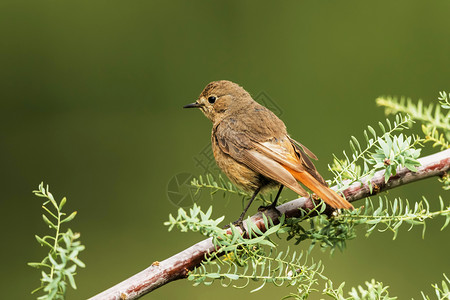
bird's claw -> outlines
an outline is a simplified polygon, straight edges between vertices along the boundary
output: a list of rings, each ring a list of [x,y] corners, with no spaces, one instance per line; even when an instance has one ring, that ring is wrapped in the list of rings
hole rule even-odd
[[[260,206],[258,209],[259,212],[264,213],[271,211],[275,211],[277,215],[281,216],[281,212],[275,207],[277,206],[272,204],[270,205],[264,206]]]

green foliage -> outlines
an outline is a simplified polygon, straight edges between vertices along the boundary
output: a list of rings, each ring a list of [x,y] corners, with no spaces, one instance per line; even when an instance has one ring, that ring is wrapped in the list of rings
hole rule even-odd
[[[46,235],[42,237],[37,235],[35,236],[38,243],[42,246],[48,247],[49,251],[41,262],[28,263],[30,266],[41,269],[41,286],[31,293],[34,293],[42,290],[45,294],[37,298],[42,300],[59,299],[63,299],[67,288],[67,280],[73,289],[76,289],[74,277],[77,267],[85,267],[85,264],[78,258],[78,254],[86,248],[79,241],[80,234],[72,232],[69,228],[66,232],[62,232],[62,224],[72,221],[76,215],[76,211],[68,215],[62,210],[67,201],[65,197],[58,203],[49,191],[48,186],[44,188],[44,183],[40,183],[38,190],[32,191],[36,196],[45,198],[42,207],[44,209],[43,220],[54,232],[54,236]]]
[[[439,179],[443,184],[443,189],[446,190],[450,190],[450,177],[448,173],[447,173],[440,179]]]
[[[244,197],[246,197],[249,195],[245,192],[240,190],[233,185],[230,181],[226,180],[220,175],[218,175],[217,179],[211,174],[206,174],[204,179],[200,174],[199,179],[195,178],[191,181],[191,185],[197,188],[197,192],[204,188],[211,190],[209,194],[213,195],[221,191],[224,198],[229,194],[233,194]]]
[[[289,249],[285,252],[281,251],[277,253],[275,248],[266,249],[266,247],[253,246],[255,247],[243,247],[241,252],[247,258],[244,260],[240,259],[238,264],[235,254],[227,254],[223,258],[205,262],[189,274],[188,279],[194,282],[194,286],[201,284],[210,285],[217,279],[223,287],[232,286],[236,288],[245,288],[252,282],[260,282],[259,286],[250,291],[253,292],[260,290],[268,283],[278,286],[295,286],[305,297],[314,291],[319,279],[325,279],[321,272],[323,271],[323,265],[319,262],[315,262],[302,252],[298,253]]]
[[[409,115],[413,119],[419,121],[424,124],[431,125],[434,127],[439,128],[447,132],[447,139],[450,132],[450,126],[449,111],[445,114],[441,112],[441,106],[432,103],[427,106],[424,105],[422,100],[418,100],[417,105],[410,99],[390,97],[387,97],[381,97],[376,99],[376,103],[380,106],[384,106],[386,114],[392,114],[401,113]],[[447,98],[443,98],[444,103],[449,100]]]
[[[400,112],[409,115],[412,119],[420,121],[422,122],[421,128],[424,135],[420,140],[417,136],[416,138],[416,142],[421,143],[431,143],[432,147],[441,148],[439,150],[450,149],[450,110],[445,113],[441,113],[441,108],[449,110],[450,106],[449,102],[450,95],[444,91],[439,93],[438,101],[440,105],[435,105],[432,103],[425,107],[421,99],[417,104],[413,103],[410,99],[405,100],[405,97],[399,100],[395,98],[389,97],[378,98],[376,101],[379,106],[385,107],[385,113],[388,114],[396,113]],[[440,180],[443,184],[443,189],[448,190],[450,189],[450,181],[449,177],[446,173]]]
[[[450,280],[444,273],[443,275],[445,279],[446,280],[442,280],[441,284],[441,288],[438,284],[432,284],[433,289],[434,288],[436,295],[437,299],[441,300],[450,299]],[[431,299],[427,294],[426,296],[423,292],[421,293],[424,300],[429,300]]]
[[[379,125],[381,132],[380,136],[374,128],[370,126],[364,132],[365,146],[363,147],[356,137],[352,136],[350,142],[351,156],[343,151],[344,158],[340,159],[334,155],[334,162],[329,168],[334,176],[332,183],[336,184],[340,190],[344,190],[355,182],[368,183],[377,170],[385,170],[385,180],[387,181],[391,175],[395,175],[398,167],[404,166],[413,171],[416,171],[416,167],[420,165],[417,159],[420,154],[420,149],[415,149],[418,143],[411,137],[407,137],[401,133],[396,136],[394,133],[407,129],[412,122],[409,116],[404,117],[398,114],[392,123],[388,118],[384,124],[379,121]]]
[[[243,202],[251,196],[251,195],[239,189],[231,183],[228,179],[224,179],[222,175],[215,176],[211,174],[206,174],[204,179],[202,175],[197,178],[192,178],[191,185],[197,188],[196,194],[202,189],[210,190],[210,196],[215,195],[220,193],[223,199],[233,195],[240,196]],[[268,200],[263,194],[259,193],[255,200],[258,201],[258,200],[262,202],[262,205],[267,205],[273,202],[273,196],[271,193]],[[279,198],[279,203],[283,203],[281,195]]]
[[[445,113],[441,112],[441,108],[446,109],[450,109],[449,96],[446,92],[440,92],[440,96],[438,98],[440,105],[436,105],[432,103],[427,106],[424,105],[422,100],[418,100],[417,105],[409,99],[401,98],[399,101],[397,98],[389,97],[382,97],[377,99],[376,101],[379,106],[385,107],[385,114],[401,113],[409,115],[413,119],[421,122],[424,136],[422,140],[425,143],[432,143],[432,147],[440,147],[441,150],[450,148],[449,144],[450,136],[450,112]]]
[[[379,138],[378,143],[379,147],[375,151],[372,156],[374,164],[373,169],[377,170],[381,169],[385,169],[385,182],[387,182],[391,175],[395,175],[398,168],[403,166],[414,172],[418,170],[415,168],[421,164],[416,160],[420,155],[421,149],[414,149],[411,143],[412,136],[406,138],[401,134],[398,136],[394,136],[392,139],[389,135],[385,135],[384,139]]]
[[[394,300],[398,297],[389,297],[388,286],[383,286],[383,284],[372,279],[370,282],[364,282],[367,287],[359,286],[356,288],[353,287],[349,293],[349,297],[344,297],[344,287],[345,283],[342,283],[337,289],[333,289],[333,283],[330,281],[328,282],[324,291],[325,294],[336,300]]]
[[[440,104],[442,108],[446,109],[450,109],[450,93],[444,92],[446,91],[440,91],[438,99]]]
[[[411,206],[407,200],[395,199],[392,201],[385,197],[379,197],[378,207],[375,207],[372,200],[367,198],[364,205],[354,210],[346,210],[339,214],[335,214],[330,218],[322,214],[308,219],[307,225],[303,224],[301,221],[306,219],[307,215],[312,213],[305,214],[301,219],[290,218],[285,222],[289,227],[287,240],[295,239],[297,244],[304,241],[310,241],[310,251],[315,245],[319,244],[322,250],[330,249],[332,253],[336,248],[343,250],[346,246],[347,241],[356,237],[356,232],[355,230],[357,225],[365,225],[366,236],[369,236],[377,227],[379,232],[392,231],[394,240],[397,236],[401,225],[408,224],[410,230],[417,225],[423,226],[423,235],[424,237],[426,226],[425,221],[440,216],[446,217],[444,223],[442,230],[450,223],[450,202],[447,207],[440,196],[440,210],[436,211],[430,211],[428,202],[425,198]]]
[[[371,200],[367,198],[364,206],[354,212],[350,212],[352,221],[357,223],[366,225],[366,236],[368,236],[373,232],[376,227],[382,227],[377,230],[380,232],[391,231],[393,234],[393,239],[396,239],[401,225],[409,225],[408,231],[418,225],[423,227],[422,234],[422,238],[424,238],[426,227],[426,220],[440,216],[445,217],[444,225],[442,226],[441,230],[448,226],[450,219],[450,202],[446,206],[441,197],[439,197],[440,209],[436,211],[430,211],[429,202],[424,198],[411,206],[407,200],[404,201],[400,199],[389,200],[387,197],[379,197],[379,204],[376,208]],[[343,214],[345,219],[345,214]]]
[[[284,222],[284,217],[281,217],[279,224],[275,225],[263,215],[264,226],[269,229],[263,233],[249,218],[245,222],[248,228],[249,238],[244,237],[235,226],[230,226],[228,235],[227,230],[217,226],[223,219],[223,217],[213,220],[208,220],[212,212],[211,206],[206,213],[201,211],[200,207],[194,204],[194,208],[189,209],[189,215],[183,208],[179,208],[177,217],[170,216],[169,221],[165,223],[171,231],[175,226],[184,231],[190,229],[206,236],[212,236],[213,244],[218,250],[212,255],[204,260],[201,265],[189,274],[188,279],[194,282],[194,285],[211,285],[214,281],[219,280],[223,286],[232,286],[242,288],[246,287],[252,281],[261,283],[259,287],[252,291],[256,291],[264,287],[268,282],[280,286],[284,284],[291,286],[296,286],[306,295],[314,290],[313,286],[317,284],[318,278],[325,279],[322,273],[323,267],[320,262],[314,262],[301,252],[287,250],[278,252],[276,245],[270,237],[284,234],[288,229]]]
[[[443,133],[442,133],[435,127],[431,125],[424,125],[423,123],[422,127],[422,131],[424,135],[424,140],[423,138],[424,143],[432,143],[432,147],[440,148],[442,150],[446,149],[450,149],[450,144]]]
[[[289,229],[287,239],[290,240],[294,239],[296,245],[305,241],[310,241],[309,252],[318,244],[322,250],[330,249],[332,253],[336,248],[343,250],[346,245],[346,241],[356,237],[356,233],[354,227],[356,224],[347,218],[337,214],[329,218],[328,216],[322,214],[327,206],[322,201],[321,205],[317,206],[312,210],[307,212],[302,209],[302,216],[299,218],[289,218],[286,223]],[[351,214],[357,211],[352,211]]]
[[[169,221],[165,223],[171,231],[177,226],[182,232],[193,231],[211,237],[214,245],[218,250],[212,255],[206,258],[200,266],[190,273],[188,279],[193,281],[195,285],[203,284],[210,285],[217,280],[224,286],[245,287],[252,281],[262,283],[253,291],[258,290],[268,283],[279,285],[293,286],[297,288],[297,293],[288,296],[298,299],[306,299],[311,292],[316,291],[320,280],[328,280],[323,273],[323,265],[308,258],[308,253],[291,251],[288,247],[287,251],[280,251],[273,238],[286,236],[288,240],[295,239],[297,244],[301,242],[310,242],[310,250],[318,243],[323,250],[345,249],[347,240],[356,237],[355,226],[364,224],[367,237],[376,229],[380,232],[392,231],[395,240],[402,225],[407,225],[409,230],[416,225],[423,226],[423,234],[427,220],[441,216],[446,217],[442,230],[450,223],[450,203],[445,204],[440,197],[440,210],[430,211],[428,202],[424,199],[411,206],[408,201],[397,199],[390,201],[386,198],[379,197],[377,208],[370,199],[366,199],[365,205],[352,211],[347,211],[328,217],[322,214],[325,208],[323,203],[309,212],[302,211],[302,217],[286,219],[282,216],[279,223],[275,225],[263,215],[264,226],[269,229],[263,233],[250,219],[246,219],[246,224],[249,229],[249,237],[245,237],[236,227],[232,226],[228,230],[218,227],[224,218],[211,219],[212,206],[204,213],[199,206],[195,205],[187,213],[183,208],[179,208],[177,217],[170,215]],[[380,286],[372,283],[365,292],[359,287],[360,297],[355,289],[349,294],[354,298],[334,298],[337,299],[392,299],[390,298],[369,298],[379,292],[381,296],[385,291]],[[342,288],[335,291],[336,297],[341,294]],[[327,289],[326,295],[332,295],[332,289]],[[244,283],[238,284],[239,279]]]

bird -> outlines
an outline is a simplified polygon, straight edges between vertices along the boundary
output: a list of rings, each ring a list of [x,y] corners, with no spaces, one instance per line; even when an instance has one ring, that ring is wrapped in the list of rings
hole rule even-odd
[[[211,141],[214,157],[218,166],[236,186],[252,194],[251,198],[236,223],[241,223],[247,211],[258,193],[278,188],[277,194],[274,201],[267,208],[276,208],[278,199],[284,186],[304,197],[310,197],[309,193],[298,183],[300,182],[322,199],[325,203],[335,209],[353,209],[352,205],[328,186],[310,159],[318,160],[316,156],[306,147],[289,136],[285,124],[272,111],[255,101],[245,89],[236,83],[226,80],[220,80],[208,83],[195,102],[184,106],[184,108],[199,108],[212,123]]]

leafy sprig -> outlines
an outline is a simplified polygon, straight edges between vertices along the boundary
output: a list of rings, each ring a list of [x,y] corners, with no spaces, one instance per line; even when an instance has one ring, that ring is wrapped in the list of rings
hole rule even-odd
[[[438,99],[440,104],[442,108],[446,109],[450,109],[450,93],[444,92],[446,91],[440,91],[439,94]]]
[[[417,159],[420,155],[422,149],[415,149],[414,147],[415,143],[411,143],[412,136],[404,138],[403,134],[391,137],[385,134],[384,139],[379,138],[377,148],[372,155],[372,160],[368,161],[373,163],[373,170],[385,170],[385,181],[386,183],[391,176],[396,175],[398,168],[403,166],[414,172],[417,171],[416,167],[421,165],[420,164]]]
[[[446,173],[438,180],[444,185],[442,186],[444,190],[450,190],[450,175],[447,173]]]
[[[77,289],[74,277],[76,274],[77,267],[85,268],[85,264],[78,258],[79,253],[86,248],[79,240],[80,234],[74,232],[70,229],[64,232],[62,230],[62,225],[73,220],[78,212],[73,212],[68,215],[62,211],[67,200],[64,196],[61,201],[57,202],[49,191],[48,184],[44,189],[44,184],[40,183],[38,190],[32,191],[35,195],[46,199],[43,204],[44,214],[42,214],[43,221],[47,224],[50,229],[54,230],[54,235],[46,235],[42,237],[36,235],[35,238],[40,245],[48,248],[49,252],[40,262],[36,262],[28,263],[28,265],[42,270],[41,273],[41,285],[31,293],[35,293],[42,290],[45,294],[36,298],[42,300],[59,299],[63,299],[67,289],[67,281],[73,289]]]
[[[401,98],[400,100],[392,97],[383,97],[377,99],[377,105],[385,107],[385,114],[399,113],[397,112],[408,114],[412,119],[420,121],[422,123],[421,128],[424,135],[422,138],[416,137],[416,142],[421,143],[431,143],[433,147],[437,147],[442,150],[446,149],[450,149],[450,105],[449,103],[450,95],[444,91],[439,93],[438,100],[440,105],[436,105],[432,103],[426,106],[423,104],[422,100],[418,100],[417,104],[413,103],[410,99]],[[440,181],[443,183],[443,189],[448,190],[450,189],[450,181],[448,176],[446,173]],[[449,111],[445,112],[441,112],[441,108]]]
[[[423,226],[423,230],[422,237],[425,233],[427,220],[441,216],[445,218],[441,231],[450,224],[450,203],[445,204],[441,196],[439,197],[440,209],[435,211],[430,211],[429,202],[424,198],[411,206],[409,201],[397,198],[393,200],[383,197],[379,197],[377,207],[371,199],[367,198],[363,206],[352,211],[347,210],[335,215],[330,218],[324,215],[319,215],[309,219],[308,223],[304,224],[295,219],[290,219],[286,222],[289,227],[288,236],[288,240],[293,239],[298,243],[305,241],[310,241],[310,250],[316,245],[320,245],[322,250],[330,249],[332,253],[336,248],[342,250],[346,247],[347,241],[356,237],[356,225],[365,225],[366,236],[368,236],[377,229],[381,232],[389,231],[393,232],[393,240],[397,237],[399,230],[402,225],[409,225],[408,231],[418,225]]]
[[[413,119],[419,121],[424,124],[428,124],[434,127],[439,128],[447,132],[450,132],[450,126],[449,111],[445,114],[441,112],[441,106],[430,103],[429,105],[425,106],[422,100],[418,99],[417,104],[410,99],[407,99],[403,97],[399,99],[395,97],[386,96],[388,97],[380,97],[376,99],[377,105],[384,107],[386,115],[401,113],[409,115]],[[446,97],[444,101],[449,101]]]
[[[400,113],[407,114],[413,119],[421,122],[424,135],[422,142],[427,143],[432,143],[433,147],[440,147],[442,149],[449,149],[450,131],[450,111],[442,112],[441,108],[446,109],[450,109],[449,96],[446,92],[440,92],[438,99],[440,105],[436,105],[432,103],[428,105],[424,105],[422,100],[418,100],[417,105],[409,99],[402,98],[399,100],[394,97],[381,97],[376,100],[378,105],[384,107],[386,114]]]
[[[183,208],[179,208],[177,217],[170,216],[169,221],[165,223],[171,231],[175,226],[184,231],[191,230],[213,237],[213,243],[217,251],[202,262],[201,266],[189,273],[188,279],[194,282],[194,285],[204,284],[211,285],[214,281],[219,280],[223,286],[246,287],[252,281],[261,282],[260,286],[252,291],[260,290],[269,282],[278,286],[285,284],[298,286],[304,293],[309,294],[317,283],[317,277],[325,278],[322,274],[323,267],[321,263],[310,260],[303,253],[288,250],[277,252],[276,245],[271,236],[284,234],[288,229],[284,221],[284,217],[279,218],[280,223],[275,225],[263,215],[264,226],[269,229],[263,233],[249,218],[245,222],[249,230],[247,238],[235,227],[230,225],[230,231],[217,227],[224,217],[208,220],[212,212],[211,206],[205,213],[195,204],[187,213]]]
[[[211,195],[221,194],[223,199],[232,196],[240,196],[243,203],[252,195],[244,191],[239,189],[228,180],[223,178],[220,174],[216,176],[211,174],[207,174],[203,177],[201,174],[198,178],[192,178],[191,185],[196,188],[197,188],[196,193],[198,193],[201,189],[205,189],[209,190]],[[273,194],[269,194],[268,198],[264,195],[260,193],[257,196],[255,200],[257,201],[261,201],[263,205],[267,205],[273,202]],[[283,198],[280,196],[278,199],[279,203],[283,203]]]
[[[450,280],[444,273],[443,275],[445,280],[442,280],[441,285],[440,287],[438,284],[432,284],[433,289],[434,288],[436,296],[438,300],[446,300],[450,299]],[[424,300],[430,300],[431,298],[427,295],[426,295],[422,292],[421,294]]]
[[[398,167],[404,166],[413,171],[416,171],[416,167],[421,164],[416,160],[420,154],[420,149],[415,149],[416,145],[420,143],[411,137],[407,137],[401,133],[396,136],[394,133],[408,128],[412,121],[410,117],[397,114],[393,122],[386,118],[386,125],[380,122],[379,125],[381,132],[380,136],[373,127],[368,126],[368,129],[363,131],[365,142],[364,148],[356,137],[352,136],[350,142],[351,155],[348,155],[346,151],[343,151],[344,159],[339,159],[335,154],[333,164],[329,165],[329,169],[334,175],[332,182],[337,185],[339,190],[343,190],[347,188],[355,182],[367,183],[374,175],[378,170],[385,170],[385,180],[387,181],[391,175],[395,175]]]
[[[349,297],[344,297],[344,289],[345,283],[342,283],[338,288],[334,289],[331,281],[327,282],[326,286],[323,293],[336,300],[394,300],[398,298],[389,296],[388,286],[384,286],[383,283],[375,281],[373,278],[370,282],[366,281],[365,283],[366,287],[359,285],[357,288],[353,287],[350,292],[348,292]]]
[[[232,286],[236,288],[245,288],[252,282],[260,282],[259,286],[250,291],[255,292],[261,289],[267,284],[272,284],[278,286],[296,286],[304,296],[308,295],[313,291],[317,291],[316,287],[320,279],[327,279],[323,274],[323,266],[321,262],[315,262],[302,252],[291,251],[289,249],[277,253],[276,249],[272,249],[268,251],[262,247],[255,246],[251,248],[246,247],[242,249],[249,257],[242,265],[236,264],[232,255],[228,254],[219,260],[203,262],[201,266],[190,272],[188,279],[194,282],[194,286],[201,284],[212,285],[217,279],[223,287],[227,287]]]
[[[261,282],[259,289],[268,283],[279,285],[295,286],[302,291],[301,295],[307,295],[311,292],[317,290],[318,280],[327,278],[322,274],[323,268],[321,262],[315,263],[307,259],[299,260],[305,254],[289,251],[279,251],[273,239],[274,235],[281,238],[284,234],[288,240],[292,239],[296,240],[296,244],[303,242],[310,242],[310,250],[318,243],[323,250],[345,249],[347,240],[356,237],[356,225],[365,225],[366,237],[377,229],[381,232],[392,231],[395,240],[402,225],[407,225],[409,230],[415,226],[423,226],[423,234],[425,233],[426,221],[442,215],[445,219],[441,231],[450,224],[450,203],[445,204],[442,198],[439,198],[440,209],[435,211],[430,210],[428,202],[425,198],[411,206],[408,201],[399,199],[391,201],[380,196],[376,207],[371,199],[367,198],[364,206],[352,211],[345,211],[330,218],[321,214],[326,206],[322,203],[309,212],[303,211],[301,217],[287,219],[281,218],[279,224],[275,225],[263,215],[264,226],[269,229],[263,233],[249,218],[246,222],[250,237],[246,237],[232,225],[229,232],[218,226],[224,218],[211,219],[212,211],[211,207],[204,213],[197,204],[187,212],[183,208],[179,208],[177,217],[170,216],[169,221],[165,223],[171,231],[176,227],[180,228],[182,232],[194,231],[213,238],[213,243],[217,251],[209,257],[205,259],[201,266],[190,273],[188,278],[196,285],[202,284],[211,285],[215,280],[219,280],[223,286],[246,287],[250,281],[257,281]],[[238,280],[244,280],[244,284],[240,285],[233,283]],[[357,299],[372,299],[370,298],[353,298]]]
[[[243,197],[247,197],[248,193],[238,189],[228,180],[224,179],[222,175],[218,175],[217,178],[211,174],[206,174],[204,179],[202,175],[197,178],[192,178],[191,185],[197,188],[197,193],[201,189],[209,189],[211,196],[219,192],[222,192],[222,196],[225,197],[229,194],[234,194]]]
[[[424,140],[423,138],[424,143],[431,143],[432,147],[439,148],[442,150],[446,149],[450,149],[450,143],[444,134],[435,127],[431,125],[427,125],[423,124],[422,127],[422,131],[424,135]]]

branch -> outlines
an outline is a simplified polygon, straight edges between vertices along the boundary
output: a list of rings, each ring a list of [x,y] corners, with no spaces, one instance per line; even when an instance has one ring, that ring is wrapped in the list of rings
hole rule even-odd
[[[161,262],[155,262],[146,269],[90,299],[91,300],[109,299],[113,300],[130,299],[136,299],[172,281],[186,277],[189,271],[199,265],[206,255],[212,253],[216,250],[212,242],[212,238],[208,238]],[[386,184],[384,177],[384,171],[378,171],[371,180],[372,188],[371,193],[368,184],[355,183],[348,188],[343,192],[347,200],[351,202],[368,197],[372,196],[379,193],[408,183],[435,176],[443,176],[450,168],[450,149],[419,159],[421,165],[416,173],[402,167],[395,176],[391,176]],[[300,208],[307,210],[314,208],[314,204],[310,198],[299,198],[276,207],[281,214],[285,214],[287,218],[292,217],[300,217]],[[260,212],[251,217],[252,221],[263,231],[265,231],[261,213]],[[273,211],[267,211],[265,215],[277,224],[279,215]]]

